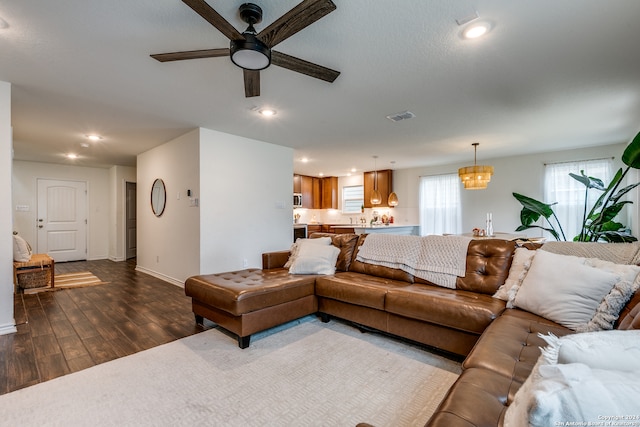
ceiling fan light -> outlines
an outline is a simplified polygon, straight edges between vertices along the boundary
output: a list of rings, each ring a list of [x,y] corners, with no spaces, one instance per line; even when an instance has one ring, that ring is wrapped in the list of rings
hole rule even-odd
[[[248,33],[244,33],[245,40],[232,40],[230,43],[231,59],[234,64],[241,68],[249,70],[261,70],[267,68],[271,62],[271,52],[269,48],[252,34]]]

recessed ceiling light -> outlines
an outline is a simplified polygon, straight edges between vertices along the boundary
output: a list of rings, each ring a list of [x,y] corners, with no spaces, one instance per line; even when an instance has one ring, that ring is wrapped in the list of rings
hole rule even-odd
[[[264,109],[257,110],[260,114],[266,117],[270,117],[275,115],[277,114],[276,110],[267,108],[264,108]]]
[[[485,22],[480,22],[473,24],[466,28],[463,32],[463,37],[467,39],[473,39],[478,38],[486,34],[490,29],[490,25]]]
[[[306,163],[309,161],[308,158],[304,157],[302,159],[301,157],[301,162]]]
[[[83,148],[87,148],[91,146],[87,143],[82,143],[79,145]]]
[[[324,175],[323,171],[322,173],[321,171],[318,175],[321,177],[325,176]]]
[[[356,168],[352,168],[351,171],[353,173],[354,173],[358,170]]]
[[[78,155],[74,153],[69,153],[65,156],[69,159],[77,159],[78,157]]]
[[[92,141],[98,141],[102,139],[102,137],[96,134],[90,134],[86,135],[86,138]]]

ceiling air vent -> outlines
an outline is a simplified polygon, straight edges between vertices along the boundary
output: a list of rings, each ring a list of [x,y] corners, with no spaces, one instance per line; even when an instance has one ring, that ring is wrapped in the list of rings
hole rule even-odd
[[[394,114],[386,116],[386,118],[394,122],[398,122],[403,120],[410,119],[415,117],[415,114],[409,111],[405,111],[403,112]]]

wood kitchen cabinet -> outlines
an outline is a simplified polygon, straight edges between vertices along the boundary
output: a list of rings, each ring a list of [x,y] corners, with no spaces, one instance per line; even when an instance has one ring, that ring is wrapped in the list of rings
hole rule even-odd
[[[308,223],[307,228],[307,236],[308,236],[312,233],[317,232],[321,232],[322,230],[322,225],[309,225]]]
[[[321,201],[322,193],[321,179],[314,177],[302,175],[298,175],[300,176],[302,199],[302,207],[309,209],[321,209],[322,205]],[[294,180],[294,186],[295,184],[295,178]]]
[[[293,193],[302,193],[302,184],[301,180],[302,176],[297,174],[294,174],[293,179]]]
[[[338,177],[330,177],[320,178],[303,175],[294,175],[293,180],[293,193],[302,193],[302,207],[309,209],[338,209]]]
[[[323,177],[322,180],[322,209],[338,209],[338,177]]]
[[[388,196],[393,191],[392,178],[392,170],[386,168],[386,170],[377,170],[377,187],[382,197],[381,204],[377,205],[371,205],[371,196],[374,190],[374,181],[376,173],[375,171],[368,172],[364,172],[364,204],[365,208],[388,207]]]

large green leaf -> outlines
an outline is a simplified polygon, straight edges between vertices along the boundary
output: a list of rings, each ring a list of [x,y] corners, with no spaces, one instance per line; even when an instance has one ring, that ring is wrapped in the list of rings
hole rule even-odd
[[[524,231],[529,229],[538,228],[548,232],[552,234],[556,240],[560,241],[560,239],[558,233],[553,229],[535,225],[533,226],[529,226],[521,225],[517,227],[515,231]]]
[[[581,170],[579,175],[573,173],[569,173],[570,176],[581,183],[588,188],[592,188],[603,191],[607,189],[602,180],[592,177],[585,175],[584,170]]]
[[[605,241],[615,243],[625,243],[637,241],[638,239],[630,234],[626,232],[614,231],[606,231],[608,232],[599,233],[599,238]]]
[[[616,202],[623,196],[631,190],[639,185],[640,185],[640,181],[639,183],[632,184],[625,187],[621,189],[614,195],[610,197],[610,200],[615,203]]]
[[[618,222],[614,221],[608,221],[602,225],[601,230],[602,232],[611,231],[619,231],[625,228],[624,225]]]
[[[529,226],[534,223],[538,221],[540,217],[540,214],[524,207],[523,207],[520,213],[520,217],[521,223],[525,226]]]
[[[538,214],[542,216],[547,219],[553,215],[553,209],[550,207],[557,203],[547,204],[528,197],[514,192],[513,195],[523,206],[527,210]]]
[[[633,202],[629,201],[622,201],[609,206],[605,207],[597,218],[590,224],[590,228],[595,226],[599,226],[614,219],[625,205]]]
[[[622,161],[628,166],[635,169],[640,169],[640,133],[638,133],[631,142],[625,149],[622,156]]]

